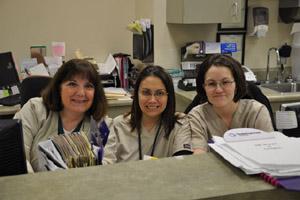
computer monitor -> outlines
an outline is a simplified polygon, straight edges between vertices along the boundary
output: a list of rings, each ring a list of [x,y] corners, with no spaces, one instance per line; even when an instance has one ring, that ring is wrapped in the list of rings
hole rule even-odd
[[[0,122],[0,176],[16,175],[23,174],[27,173],[26,159],[24,146],[22,126],[21,121],[16,119],[1,119]]]
[[[6,87],[6,88],[14,86],[19,85],[20,81],[17,70],[16,69],[14,60],[12,54],[12,52],[3,52],[5,53],[0,53],[0,89]]]

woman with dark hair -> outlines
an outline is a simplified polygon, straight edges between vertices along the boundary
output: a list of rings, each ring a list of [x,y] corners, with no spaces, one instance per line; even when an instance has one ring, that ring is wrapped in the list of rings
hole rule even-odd
[[[166,157],[178,155],[192,154],[190,145],[191,139],[191,133],[188,121],[183,114],[181,116],[175,114],[175,96],[173,83],[171,78],[161,66],[148,66],[141,71],[138,77],[135,85],[131,112],[124,115],[119,116],[114,119],[113,130],[110,135],[108,142],[105,148],[104,162],[109,163],[137,160],[142,160],[149,156],[152,157]]]
[[[74,59],[65,63],[60,67],[51,81],[42,93],[42,97],[31,98],[13,118],[22,119],[26,157],[34,171],[41,171],[46,170],[40,157],[38,149],[39,142],[47,140],[53,136],[67,133],[78,132],[85,133],[90,139],[91,124],[97,124],[93,122],[105,123],[104,119],[106,114],[107,102],[101,82],[97,72],[92,64],[87,61],[79,59]]]
[[[198,70],[197,81],[197,94],[201,97],[202,101],[207,102],[193,108],[188,114],[190,121],[192,133],[192,146],[195,153],[201,153],[207,151],[207,141],[211,139],[213,135],[222,136],[227,130],[235,128],[253,128],[260,129],[264,131],[273,131],[273,125],[267,108],[262,104],[252,99],[242,99],[246,93],[246,80],[240,63],[230,56],[219,54],[215,54],[206,59]]]

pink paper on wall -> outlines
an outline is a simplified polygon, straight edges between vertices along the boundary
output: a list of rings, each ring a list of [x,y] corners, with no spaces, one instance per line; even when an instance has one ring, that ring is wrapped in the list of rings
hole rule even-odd
[[[52,42],[52,55],[55,56],[64,57],[65,55],[65,42]]]

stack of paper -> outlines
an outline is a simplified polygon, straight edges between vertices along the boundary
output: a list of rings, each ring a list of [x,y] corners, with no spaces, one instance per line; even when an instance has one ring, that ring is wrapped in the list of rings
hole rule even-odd
[[[39,143],[39,148],[40,152],[46,156],[47,160],[47,168],[50,170],[55,170],[60,168],[64,169],[81,167],[90,166],[96,165],[97,161],[92,148],[87,138],[84,133],[71,133],[67,134],[56,135],[49,140],[45,141]]]
[[[108,100],[130,100],[131,98],[130,99],[130,94],[125,90],[123,88],[107,87],[108,88],[104,88],[105,95]]]
[[[27,69],[29,74],[32,75],[48,76],[49,76],[48,70],[47,69],[43,63],[41,63],[39,64],[28,69]]]
[[[286,136],[279,132],[272,132],[268,133],[255,129],[241,128],[243,129],[233,129],[226,132],[223,137],[213,136],[214,143],[208,145],[233,165],[243,170],[247,174],[252,174],[265,173],[274,176],[300,176],[300,158],[297,154],[300,150],[300,138],[291,138]]]

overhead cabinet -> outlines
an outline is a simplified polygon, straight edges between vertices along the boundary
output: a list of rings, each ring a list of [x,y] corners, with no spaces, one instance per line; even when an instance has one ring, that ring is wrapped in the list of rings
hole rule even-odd
[[[208,23],[240,23],[242,18],[241,17],[245,9],[245,0],[167,0],[167,23],[195,24]]]

